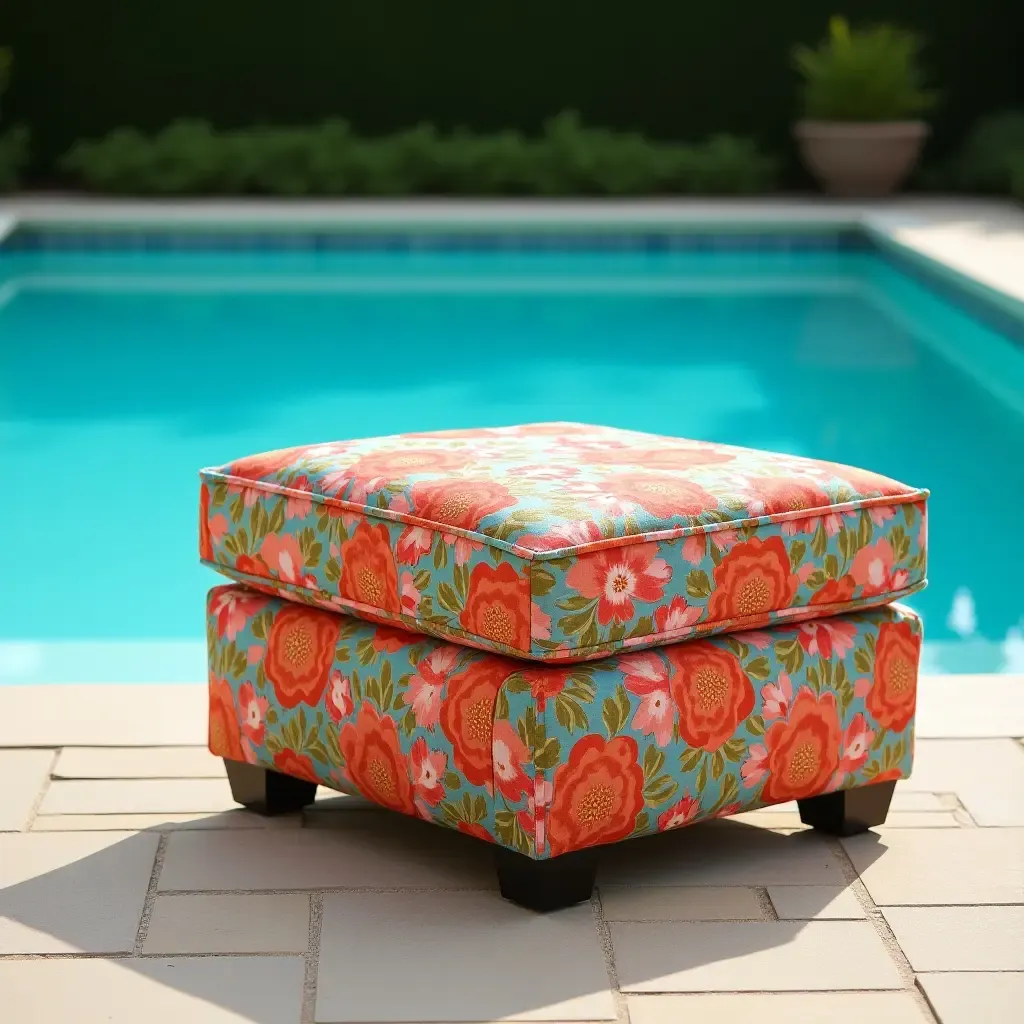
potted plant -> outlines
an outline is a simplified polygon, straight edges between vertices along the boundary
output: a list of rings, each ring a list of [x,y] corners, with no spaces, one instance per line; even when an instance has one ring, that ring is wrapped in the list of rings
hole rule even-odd
[[[935,98],[923,88],[923,76],[918,63],[921,42],[911,33],[886,25],[852,32],[844,18],[835,17],[830,20],[829,37],[816,48],[797,47],[794,53],[796,67],[803,79],[804,118],[794,126],[803,162],[829,193],[840,196],[878,196],[888,194],[901,184],[914,166],[929,129],[924,122],[912,118],[930,107]]]

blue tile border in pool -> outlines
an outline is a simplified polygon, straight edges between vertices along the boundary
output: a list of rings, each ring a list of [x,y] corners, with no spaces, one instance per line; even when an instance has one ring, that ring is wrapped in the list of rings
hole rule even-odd
[[[9,252],[252,252],[422,252],[451,253],[498,252],[727,252],[731,253],[856,251],[870,248],[870,242],[861,231],[848,229],[737,231],[705,231],[602,229],[571,231],[529,230],[400,231],[240,230],[233,228],[188,230],[155,228],[58,228],[18,227],[0,247]]]

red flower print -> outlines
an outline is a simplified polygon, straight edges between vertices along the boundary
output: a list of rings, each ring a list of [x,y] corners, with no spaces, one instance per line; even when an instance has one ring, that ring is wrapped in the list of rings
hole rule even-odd
[[[876,645],[872,688],[866,697],[866,709],[881,728],[900,732],[910,723],[915,711],[917,679],[922,637],[912,629],[909,621],[884,623],[880,627]]]
[[[777,803],[818,794],[825,790],[838,765],[842,736],[834,693],[828,692],[816,697],[810,689],[801,689],[794,700],[788,720],[778,720],[765,732],[764,743],[767,750],[768,777],[761,795],[766,803]]]
[[[339,744],[349,777],[364,796],[383,807],[411,815],[416,815],[408,763],[401,750],[397,728],[393,719],[386,715],[381,716],[370,702],[363,702],[355,720],[346,722],[339,732]]]
[[[374,629],[371,639],[371,646],[376,653],[394,653],[418,642],[423,637],[410,633],[405,630],[389,625],[381,625]]]
[[[888,541],[881,539],[873,545],[862,548],[855,555],[849,572],[857,585],[862,588],[863,596],[870,596],[883,593],[893,588],[893,577],[894,554]]]
[[[875,784],[890,781],[897,781],[904,777],[901,768],[895,767],[878,773],[871,779],[869,784]]]
[[[211,498],[209,488],[203,483],[200,490],[199,530],[200,544],[200,558],[207,561],[213,561],[213,549],[210,531],[209,518],[209,511]]]
[[[507,720],[499,719],[493,723],[493,746],[494,782],[499,792],[509,801],[517,802],[531,785],[531,781],[522,767],[531,761],[530,753],[517,732]]]
[[[278,611],[271,627],[264,664],[265,675],[272,683],[277,701],[283,708],[293,708],[302,702],[313,707],[319,703],[326,685],[340,631],[341,619],[336,615],[299,605],[288,604]]]
[[[501,484],[491,482],[457,479],[445,479],[414,484],[410,493],[412,512],[416,517],[432,523],[471,531],[476,530],[483,519],[515,504],[517,499]]]
[[[601,529],[597,523],[588,519],[561,524],[540,535],[526,535],[519,540],[519,545],[533,551],[551,551],[578,547],[593,543],[602,539]]]
[[[834,652],[837,657],[844,657],[853,648],[857,635],[858,626],[854,623],[828,619],[820,619],[802,623],[797,627],[800,644],[809,655],[820,655],[825,658],[831,658]]]
[[[326,705],[329,716],[334,723],[340,722],[344,718],[351,714],[353,707],[350,680],[337,669],[330,672],[329,685],[327,689]]]
[[[397,614],[401,613],[396,564],[390,544],[390,535],[386,524],[371,525],[364,521],[357,526],[353,535],[339,547],[343,566],[338,590],[342,597],[357,603]]]
[[[252,684],[247,681],[241,685],[239,692],[239,707],[241,714],[241,726],[245,737],[253,743],[259,745],[263,743],[265,734],[265,718],[269,702],[264,696],[257,697]]]
[[[233,587],[222,590],[211,597],[209,606],[210,614],[216,617],[216,624],[218,636],[233,642],[244,628],[249,620],[263,610],[267,604],[266,598],[240,588]]]
[[[811,597],[809,603],[813,605],[830,604],[844,604],[852,601],[857,584],[852,575],[847,574],[838,580],[829,580],[817,591]]]
[[[750,489],[759,501],[763,503],[763,515],[770,515],[826,509],[832,504],[830,497],[820,486],[813,482],[789,477],[773,477],[750,480]],[[815,514],[807,517],[798,517],[783,521],[782,530],[789,535],[812,532],[817,528],[819,517]]]
[[[273,761],[275,769],[283,774],[318,784],[320,780],[312,760],[306,755],[300,754],[291,749],[286,748],[274,755]]]
[[[700,619],[703,609],[695,606],[689,606],[683,598],[677,595],[672,600],[670,604],[664,605],[656,609],[654,618],[657,632],[662,633],[679,631],[693,626]]]
[[[400,536],[396,548],[397,559],[400,564],[414,565],[423,556],[431,551],[434,534],[430,529],[414,526],[407,526]]]
[[[457,825],[458,831],[482,840],[493,843],[494,839],[484,826],[478,823],[472,823],[464,821],[458,821]]]
[[[522,674],[531,687],[531,694],[537,705],[537,710],[542,713],[545,709],[547,701],[556,697],[563,691],[572,673],[572,669],[562,669],[551,666],[546,666],[541,668],[525,670]]]
[[[800,582],[790,569],[789,554],[781,537],[776,536],[763,540],[756,538],[735,545],[714,570],[715,587],[708,604],[709,619],[717,621],[763,615],[767,612],[790,607]]]
[[[495,700],[504,680],[516,670],[516,665],[503,659],[496,658],[473,663],[465,670],[452,676],[449,680],[441,707],[440,719],[443,732],[452,745],[455,765],[471,785],[491,787],[492,781],[492,727]]]
[[[755,701],[754,689],[738,658],[730,652],[707,641],[696,641],[668,648],[666,652],[676,669],[671,681],[671,690],[679,715],[679,733],[689,746],[713,752],[732,738],[739,724],[752,713]]]
[[[267,577],[269,574],[268,567],[262,558],[241,554],[235,558],[235,567],[237,571],[249,575]]]
[[[637,817],[644,808],[644,775],[638,760],[638,747],[633,737],[619,736],[607,741],[600,735],[592,734],[583,737],[574,744],[565,763],[557,768],[553,783],[553,795],[549,818],[549,841],[552,856],[591,846],[616,842],[627,837],[633,830]]]
[[[444,646],[433,651],[430,655],[419,662],[416,673],[411,677],[406,695],[406,703],[412,707],[415,716],[417,727],[432,730],[438,725],[441,706],[441,697],[447,676],[459,655],[460,649],[454,646]]]
[[[211,674],[209,678],[209,703],[208,746],[213,755],[236,761],[246,761],[242,747],[241,733],[232,688],[226,680],[217,678]]]
[[[448,756],[442,751],[430,751],[424,738],[419,736],[411,748],[412,782],[416,798],[430,807],[436,807],[445,794],[443,782]]]
[[[735,455],[713,446],[702,446],[692,443],[684,446],[654,446],[645,448],[637,445],[626,445],[619,447],[604,444],[595,449],[579,451],[576,455],[581,462],[592,465],[624,465],[641,467],[646,470],[673,472],[677,473],[682,470],[724,464],[735,460]]]
[[[229,470],[231,476],[252,480],[265,480],[297,463],[307,448],[300,446],[256,454],[231,463]]]
[[[259,553],[261,558],[272,572],[282,581],[298,585],[317,586],[314,578],[304,574],[304,560],[297,539],[289,534],[278,534],[270,533],[263,539]]]
[[[391,451],[383,450],[369,452],[353,462],[346,472],[348,479],[355,481],[360,491],[367,493],[379,490],[390,484],[405,484],[412,476],[419,475],[458,472],[476,460],[472,450],[453,451],[440,449],[401,447]]]
[[[605,484],[609,492],[621,501],[640,506],[656,520],[666,520],[676,516],[695,517],[704,512],[716,509],[718,504],[716,498],[698,485],[678,474],[646,471],[606,478]]]
[[[540,853],[544,851],[546,844],[547,826],[547,811],[551,802],[553,790],[550,782],[538,776],[534,778],[533,793],[528,796],[528,807],[517,812],[517,819],[526,834],[534,837],[536,853]]]
[[[495,567],[483,562],[477,564],[471,572],[468,593],[465,606],[459,617],[460,626],[468,632],[521,651],[530,650],[530,584],[528,576],[519,574],[510,562],[504,561]]]
[[[671,578],[672,570],[664,560],[658,557],[658,546],[654,543],[633,545],[618,549],[605,549],[584,554],[575,562],[566,575],[566,585],[588,599],[599,599],[596,618],[603,626],[612,621],[626,622],[633,618],[635,611],[633,599],[649,602],[660,601],[665,586]]]
[[[692,821],[697,815],[700,809],[700,801],[686,793],[679,801],[660,815],[658,819],[657,828],[659,832],[683,826]]]

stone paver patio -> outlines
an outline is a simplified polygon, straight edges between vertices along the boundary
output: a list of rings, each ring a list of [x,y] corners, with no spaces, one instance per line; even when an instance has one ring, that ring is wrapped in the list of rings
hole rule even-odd
[[[497,895],[488,848],[468,837],[377,811],[359,799],[326,793],[305,814],[268,820],[234,809],[221,764],[204,750],[205,688],[196,685],[0,687],[0,982],[5,1020],[43,1024],[189,1020],[190,1024],[348,1022],[614,1021],[647,1024],[732,1020],[896,1024],[1020,1021],[1024,998],[1024,678],[952,676],[923,680],[915,776],[899,785],[888,825],[875,833],[838,842],[803,829],[792,805],[769,809],[608,849],[593,903],[544,917],[511,906]]]

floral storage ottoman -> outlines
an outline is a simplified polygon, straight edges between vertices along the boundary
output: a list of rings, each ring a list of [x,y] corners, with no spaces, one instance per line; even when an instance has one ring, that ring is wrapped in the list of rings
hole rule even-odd
[[[587,425],[543,424],[374,438],[289,449],[245,458],[202,473],[200,533],[203,562],[241,582],[295,600],[531,661],[567,664],[690,638],[844,613],[902,598],[925,585],[925,492],[852,467],[789,456]]]
[[[362,794],[379,805],[493,842],[501,892],[522,905],[545,911],[587,899],[593,888],[599,846],[765,805],[796,799],[804,822],[831,833],[850,834],[883,823],[896,780],[910,773],[921,623],[897,605],[607,655],[596,662],[544,664],[519,660],[323,610],[228,584],[209,592],[210,750],[225,760],[235,799],[267,814],[296,809],[313,800],[316,784]],[[793,594],[822,592],[853,601],[840,574],[816,567],[802,578],[792,547],[800,535],[775,532],[801,582]],[[894,537],[889,513],[881,518],[887,584],[907,563],[908,530]],[[217,531],[220,548],[233,536],[238,553],[265,550],[266,537],[293,533],[255,530],[243,544],[237,524]],[[299,573],[312,572],[322,560],[307,535]],[[285,496],[282,514],[288,522],[287,501],[301,502],[293,518],[306,519],[314,499]],[[266,571],[284,572],[285,562],[267,552]],[[367,528],[363,519],[344,527],[350,538]],[[827,560],[835,537],[822,522]],[[870,568],[864,578],[877,588],[884,580]],[[846,570],[864,546],[846,552]],[[701,535],[705,558],[716,543]],[[751,543],[737,536],[728,551]],[[399,553],[404,526],[395,526]],[[447,542],[435,537],[428,552]]]

